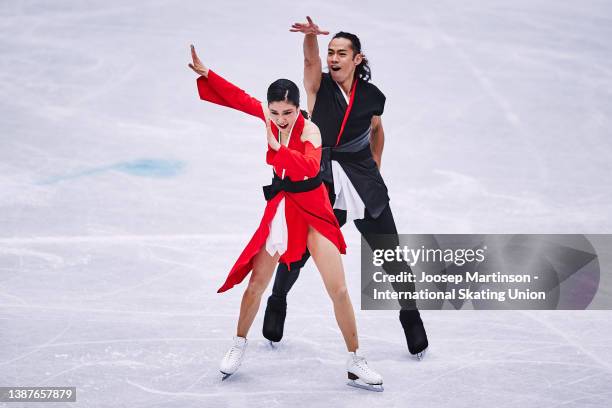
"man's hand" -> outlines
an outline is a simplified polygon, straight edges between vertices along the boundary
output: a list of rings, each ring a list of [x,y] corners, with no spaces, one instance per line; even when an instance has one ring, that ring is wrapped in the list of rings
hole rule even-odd
[[[202,63],[196,53],[195,48],[192,44],[190,47],[191,49],[191,53],[193,62],[188,64],[188,65],[192,70],[198,74],[207,78],[209,69],[203,64]]]
[[[328,35],[329,31],[320,30],[320,29],[312,20],[308,15],[307,18],[307,23],[294,23],[289,31],[294,32],[301,32],[306,35],[310,34],[317,35]]]

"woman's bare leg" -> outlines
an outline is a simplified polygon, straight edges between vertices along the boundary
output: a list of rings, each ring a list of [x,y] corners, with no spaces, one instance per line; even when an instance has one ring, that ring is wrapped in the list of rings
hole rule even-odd
[[[357,350],[358,346],[358,338],[354,312],[346,284],[344,272],[340,253],[335,245],[313,228],[309,226],[308,241],[308,248],[321,275],[326,289],[333,303],[336,320],[344,338],[348,351],[353,352]]]
[[[247,287],[243,295],[240,309],[240,313],[237,326],[237,336],[245,338],[251,326],[259,308],[262,295],[269,283],[275,268],[278,262],[279,257],[278,253],[271,257],[263,246],[254,258],[253,263],[253,270]]]

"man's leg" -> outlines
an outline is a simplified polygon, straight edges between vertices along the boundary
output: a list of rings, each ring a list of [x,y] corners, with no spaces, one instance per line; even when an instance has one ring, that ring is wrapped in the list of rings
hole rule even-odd
[[[357,228],[368,243],[371,249],[390,249],[394,250],[399,244],[399,238],[390,205],[389,204],[377,218],[373,218],[367,210],[364,219],[355,220],[355,224]],[[408,348],[411,354],[416,355],[421,359],[423,351],[428,347],[428,341],[425,329],[415,302],[412,300],[403,299],[399,301],[401,309],[400,312],[400,321],[404,330]],[[404,262],[391,262],[383,264],[383,268],[388,275],[397,275],[403,272],[410,272],[410,268],[408,264]],[[392,283],[393,289],[398,292],[408,291],[412,293],[415,289],[414,283],[406,282],[401,283]],[[379,243],[371,234],[385,234],[386,238]]]
[[[286,296],[297,280],[301,269],[311,255],[307,250],[301,261],[292,265],[291,271],[285,263],[280,263],[277,268],[272,293],[268,300],[264,317],[263,330],[262,330],[264,337],[273,342],[278,342],[282,339],[286,314]]]

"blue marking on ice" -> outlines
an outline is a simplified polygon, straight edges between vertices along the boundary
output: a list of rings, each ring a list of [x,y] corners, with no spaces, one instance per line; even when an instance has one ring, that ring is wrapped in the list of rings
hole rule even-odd
[[[136,160],[136,161],[120,163],[115,165],[113,169],[133,175],[148,177],[174,177],[181,173],[184,167],[184,162],[173,160],[149,159]]]
[[[53,184],[64,181],[76,179],[87,176],[98,174],[109,171],[117,171],[136,176],[158,178],[163,178],[174,177],[180,174],[184,169],[186,163],[176,160],[154,159],[139,159],[133,161],[121,162],[114,164],[85,170],[65,175],[52,177],[41,181],[35,184],[44,185]]]

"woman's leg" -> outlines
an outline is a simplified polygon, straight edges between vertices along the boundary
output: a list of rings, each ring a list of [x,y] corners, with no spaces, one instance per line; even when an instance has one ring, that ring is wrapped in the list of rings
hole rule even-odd
[[[240,309],[240,313],[237,326],[237,336],[245,338],[251,326],[259,308],[261,297],[269,283],[279,258],[278,253],[271,257],[263,246],[254,258],[253,263],[253,270],[247,287],[243,295]]]
[[[335,316],[349,352],[355,352],[358,348],[358,342],[357,331],[354,312],[348,291],[346,285],[342,262],[340,254],[336,246],[312,227],[310,226],[308,236],[308,248],[321,275],[327,291],[333,303]]]

